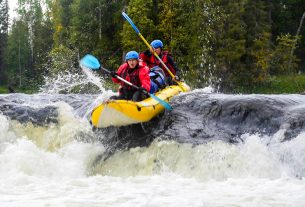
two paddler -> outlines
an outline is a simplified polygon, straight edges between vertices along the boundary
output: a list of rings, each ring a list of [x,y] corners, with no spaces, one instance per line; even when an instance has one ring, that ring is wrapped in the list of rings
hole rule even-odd
[[[155,40],[151,42],[152,51],[148,50],[143,52],[139,55],[136,51],[130,51],[126,54],[125,58],[125,62],[119,67],[116,73],[112,71],[112,81],[121,85],[119,89],[119,96],[112,96],[111,99],[120,99],[136,101],[140,101],[147,98],[147,95],[143,94],[142,91],[143,89],[150,93],[156,93],[157,91],[166,87],[166,85],[172,85],[173,81],[171,76],[158,59],[153,55],[153,51],[157,53],[160,58],[166,65],[174,76],[175,80],[180,80],[179,75],[179,70],[174,61],[171,54],[167,51],[163,49],[163,44],[161,40]],[[139,87],[139,91],[134,88],[116,78],[116,74],[117,75]]]

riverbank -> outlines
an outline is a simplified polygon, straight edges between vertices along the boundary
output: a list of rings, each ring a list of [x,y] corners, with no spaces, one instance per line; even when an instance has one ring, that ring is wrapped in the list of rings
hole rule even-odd
[[[305,92],[305,76],[303,73],[302,75],[282,76],[275,76],[271,77],[267,80],[265,84],[257,85],[257,86],[247,90],[248,91],[242,91],[242,93],[264,94],[301,94]]]
[[[29,88],[24,88],[14,87],[10,87],[10,88],[7,86],[0,86],[0,94],[15,93],[23,93],[28,94],[37,93],[37,90]]]
[[[255,94],[300,94],[305,93],[305,75],[301,74],[303,75],[281,76],[274,76],[269,78],[264,84],[258,85],[257,86],[250,89],[248,88],[241,88],[237,90],[238,92],[236,93],[248,94],[250,93]],[[37,89],[26,88],[12,87],[11,91],[7,86],[0,86],[0,94],[11,93],[13,92],[30,94],[33,93],[37,93]],[[113,90],[115,90],[114,87]]]

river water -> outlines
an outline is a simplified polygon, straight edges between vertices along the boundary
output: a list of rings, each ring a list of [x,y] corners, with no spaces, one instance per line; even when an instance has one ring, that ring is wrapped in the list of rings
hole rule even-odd
[[[290,206],[301,207],[305,206],[305,134],[299,127],[297,133],[285,141],[284,136],[286,123],[282,123],[281,127],[273,133],[268,133],[263,129],[259,129],[259,133],[243,133],[237,136],[241,142],[231,143],[220,138],[213,138],[201,143],[188,141],[193,138],[184,134],[178,139],[163,139],[162,135],[170,132],[158,129],[160,135],[156,135],[149,145],[116,150],[104,159],[96,159],[107,151],[107,147],[101,140],[106,139],[107,134],[93,131],[88,121],[88,115],[93,106],[113,94],[104,90],[103,95],[91,95],[69,94],[64,95],[40,93],[31,95],[19,94],[0,95],[0,174],[0,206],[69,206],[74,207],[107,206],[138,207],[170,206],[235,207],[239,206],[248,207],[266,206],[283,207]],[[294,95],[278,96],[264,96],[269,99],[280,100],[284,102],[295,103],[294,108],[303,108],[305,101],[302,96]],[[208,94],[208,99],[235,99],[230,95],[207,93],[205,89],[197,89],[192,93],[197,99]],[[181,129],[190,130],[187,126],[191,117],[180,120]],[[174,99],[171,103],[175,106],[182,103]],[[182,94],[186,102],[192,95]],[[165,120],[173,115],[170,113],[165,115]],[[178,108],[172,114],[182,113]],[[248,95],[246,100],[250,99],[256,95]],[[213,120],[214,127],[220,123]],[[201,134],[197,135],[196,139],[201,139]],[[240,94],[237,99],[244,98]],[[218,132],[222,128],[218,125]],[[283,112],[288,111],[283,107]],[[197,114],[201,114],[200,109]]]

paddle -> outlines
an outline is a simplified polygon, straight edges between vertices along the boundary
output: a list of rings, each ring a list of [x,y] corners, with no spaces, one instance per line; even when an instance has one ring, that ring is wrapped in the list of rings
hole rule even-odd
[[[80,61],[80,65],[93,70],[98,70],[100,69],[104,71],[108,74],[111,75],[111,72],[108,70],[102,67],[96,57],[93,56],[89,54],[86,54]],[[149,93],[144,89],[143,89],[140,91],[149,96],[157,101],[168,110],[171,111],[172,109],[171,105],[167,102],[154,95]],[[139,89],[141,88],[133,84],[128,81],[117,75],[115,75],[116,78],[125,83],[129,85],[137,90],[141,90]]]
[[[158,59],[170,75],[174,81],[178,84],[183,91],[185,91],[183,86],[182,88],[182,86],[181,82],[180,82],[176,80],[174,75],[162,60],[154,50],[154,49],[146,40],[142,35],[139,30],[133,22],[125,12],[122,12],[122,14],[127,21],[128,21],[135,31],[143,41],[148,47],[151,51],[153,51],[154,56]]]

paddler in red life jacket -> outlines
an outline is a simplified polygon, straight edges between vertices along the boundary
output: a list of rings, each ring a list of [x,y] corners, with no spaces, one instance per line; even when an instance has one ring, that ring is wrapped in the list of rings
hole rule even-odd
[[[167,51],[163,51],[163,44],[161,40],[153,40],[150,45],[152,46],[154,50],[160,58],[165,64],[171,72],[175,77],[176,80],[180,80],[179,76],[180,74],[179,68],[177,67],[175,62],[174,62],[171,54]],[[145,50],[147,51],[140,53],[140,59],[147,64],[147,65],[150,69],[156,66],[159,66],[164,72],[166,77],[166,81],[170,86],[173,83],[172,78],[165,67],[163,65],[152,53],[153,52],[149,50]]]
[[[118,83],[121,85],[119,89],[119,96],[113,96],[109,99],[120,99],[136,101],[140,101],[148,97],[141,91],[146,90],[148,93],[150,90],[150,85],[149,68],[141,63],[139,61],[139,54],[135,51],[130,51],[125,55],[125,60],[126,62],[121,65],[118,69],[117,73],[113,72],[112,73],[112,80],[114,83]],[[133,84],[134,85],[139,87],[139,90],[134,89],[133,87],[121,81],[114,76],[117,75]]]

